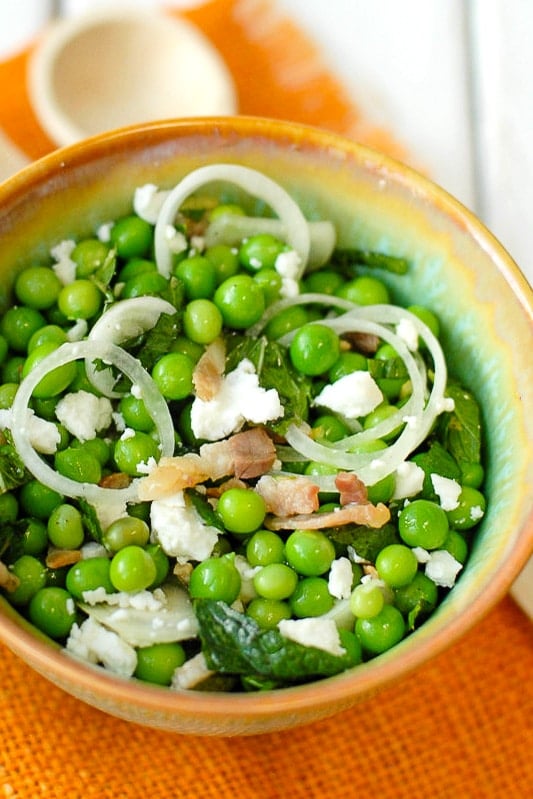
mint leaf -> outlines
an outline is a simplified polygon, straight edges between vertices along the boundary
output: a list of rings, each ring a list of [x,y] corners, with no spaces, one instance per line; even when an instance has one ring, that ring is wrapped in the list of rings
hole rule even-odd
[[[447,386],[446,395],[454,400],[455,407],[453,411],[442,415],[439,427],[439,437],[443,445],[458,463],[481,463],[481,417],[479,405],[473,394],[457,384],[452,383]]]
[[[336,656],[314,647],[307,647],[284,638],[278,630],[262,630],[253,619],[233,609],[222,601],[206,600],[196,600],[195,609],[199,625],[199,634],[205,659],[209,668],[225,674],[237,674],[243,676],[259,675],[261,684],[266,680],[282,681],[286,683],[296,683],[337,674],[357,664],[359,660],[347,651],[343,656]]]
[[[82,523],[84,528],[92,540],[102,544],[102,530],[94,507],[83,498],[79,498],[77,502],[82,518]]]
[[[422,492],[422,496],[427,499],[436,500],[437,496],[434,490],[431,478],[431,474],[437,474],[444,477],[458,481],[461,481],[461,471],[456,461],[444,447],[437,441],[433,441],[430,445],[428,450],[414,455],[412,459],[423,470],[425,474]]]
[[[2,433],[2,439],[4,443],[0,444],[0,494],[4,493],[20,486],[27,482],[31,478],[10,439],[10,434],[7,430]]]
[[[177,311],[175,314],[161,314],[154,327],[150,329],[144,338],[144,342],[137,353],[136,356],[144,368],[150,372],[157,361],[165,354],[169,352],[172,343],[179,334],[181,330],[181,313]]]
[[[372,563],[376,560],[377,555],[381,549],[390,544],[402,543],[394,524],[389,522],[380,528],[376,529],[361,525],[350,524],[322,530],[328,536],[335,545],[337,556],[345,554],[348,546],[352,547],[358,556]]]

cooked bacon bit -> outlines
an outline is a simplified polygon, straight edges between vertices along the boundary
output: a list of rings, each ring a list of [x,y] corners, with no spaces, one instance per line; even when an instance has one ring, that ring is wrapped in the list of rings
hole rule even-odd
[[[6,565],[0,560],[0,587],[4,589],[9,592],[13,592],[20,585],[20,581],[18,577],[10,571]]]
[[[276,458],[276,452],[272,440],[262,428],[255,428],[233,435],[227,440],[201,445],[199,454],[189,453],[183,456],[162,458],[157,466],[144,478],[140,481],[138,498],[142,501],[159,499],[173,494],[183,489],[193,487],[208,480],[218,480],[226,476],[235,476],[247,479],[261,475],[271,468]]]
[[[218,498],[226,491],[233,488],[247,488],[248,484],[243,481],[243,480],[233,477],[216,486],[209,487],[206,489],[206,493],[207,497]]]
[[[73,565],[81,560],[81,554],[80,550],[72,549],[62,549],[51,546],[47,553],[45,561],[47,567],[53,569],[61,568],[65,566]]]
[[[161,458],[157,466],[144,478],[140,481],[138,494],[141,501],[153,500],[173,495],[179,491],[196,485],[205,481],[209,476],[200,456],[194,453],[189,453],[183,456]]]
[[[200,400],[208,401],[214,398],[220,389],[224,372],[225,364],[225,347],[222,339],[216,339],[208,346],[196,365],[192,377],[196,395]]]
[[[331,512],[324,513],[300,514],[302,515],[280,517],[276,516],[266,517],[264,525],[271,530],[320,529],[339,526],[351,523],[365,525],[372,528],[381,528],[390,518],[390,511],[384,504],[380,503],[376,506],[370,503],[359,504],[353,503]]]
[[[350,503],[357,503],[361,504],[368,501],[368,493],[365,484],[359,479],[355,473],[344,472],[340,472],[336,475],[335,484],[340,494],[340,501],[341,507]]]
[[[318,492],[320,488],[308,477],[272,477],[265,474],[257,483],[255,489],[265,500],[267,511],[277,517],[288,517],[305,514],[311,514],[319,508]]]
[[[119,473],[108,474],[100,480],[99,485],[100,487],[114,489],[121,489],[126,488],[130,485],[131,481],[131,477],[124,473]]]
[[[363,574],[370,576],[375,579],[379,579],[379,574],[376,568],[372,563],[366,563],[362,565]]]
[[[380,342],[379,337],[374,334],[359,332],[348,332],[342,336],[344,339],[351,343],[353,349],[365,355],[371,356],[375,354],[379,346]]]
[[[178,581],[185,587],[188,587],[190,581],[190,577],[193,569],[192,563],[188,562],[183,564],[177,563],[176,564],[173,570],[173,574],[177,577]]]

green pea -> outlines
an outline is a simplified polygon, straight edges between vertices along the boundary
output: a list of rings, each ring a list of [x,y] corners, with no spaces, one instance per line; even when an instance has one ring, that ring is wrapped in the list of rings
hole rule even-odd
[[[9,409],[12,405],[20,383],[5,383],[0,386],[0,409]]]
[[[159,685],[169,686],[171,684],[173,675],[176,669],[182,665],[186,659],[185,651],[179,643],[161,643],[137,649],[137,665],[134,675],[137,679],[152,683]]]
[[[320,576],[328,571],[335,557],[335,548],[330,539],[322,532],[318,530],[295,530],[288,537],[285,546],[285,550],[287,561],[299,574],[306,576]]]
[[[3,363],[7,355],[9,347],[7,342],[4,336],[0,334],[0,364]]]
[[[56,453],[54,459],[55,469],[63,476],[78,482],[95,483],[99,483],[102,475],[101,466],[97,458],[91,453],[85,449],[72,447],[68,447],[63,450]]]
[[[391,473],[380,480],[371,486],[368,486],[367,490],[368,500],[374,504],[389,502],[393,495],[396,485],[396,481],[394,473]]]
[[[275,315],[266,325],[265,332],[268,338],[274,340],[281,338],[288,333],[301,327],[309,322],[309,316],[308,311],[302,306],[296,305],[285,308]]]
[[[183,317],[183,326],[186,336],[192,341],[198,344],[208,344],[218,337],[221,333],[223,321],[222,315],[219,309],[215,303],[207,299],[197,299],[188,303],[185,309]]]
[[[151,416],[147,410],[144,402],[141,398],[137,398],[131,395],[126,395],[120,399],[119,407],[119,411],[123,418],[126,426],[142,432],[150,432],[154,427],[154,422]]]
[[[441,548],[448,551],[459,563],[463,564],[466,562],[468,554],[468,545],[463,535],[455,530],[450,530]]]
[[[104,531],[102,537],[102,542],[106,548],[112,552],[116,552],[125,547],[134,544],[142,547],[147,544],[150,536],[150,530],[148,524],[141,519],[129,516],[125,516],[115,520]]]
[[[185,336],[178,336],[172,343],[170,348],[171,352],[175,352],[180,353],[188,357],[195,364],[196,364],[205,351],[205,347],[201,344],[192,341]]]
[[[256,597],[248,605],[246,609],[246,614],[255,621],[263,629],[274,629],[278,627],[279,622],[285,619],[290,619],[292,614],[291,609],[288,603],[284,601],[272,599],[267,599],[263,597]]]
[[[406,308],[409,311],[419,318],[430,330],[437,339],[440,333],[440,325],[438,317],[429,309],[427,307],[419,305],[411,305]]]
[[[47,530],[50,541],[56,547],[67,549],[76,549],[80,547],[84,539],[84,532],[81,514],[79,510],[71,505],[65,503],[57,506],[53,511],[48,521]]]
[[[98,269],[102,267],[109,255],[110,249],[110,245],[95,238],[88,238],[77,243],[70,256],[71,260],[76,264],[76,278],[86,278],[95,273]]]
[[[166,399],[173,400],[179,400],[184,399],[192,393],[193,389],[193,376],[194,364],[192,360],[187,356],[177,352],[172,352],[164,355],[156,362],[152,370],[152,377],[161,392]]]
[[[264,268],[274,269],[277,257],[288,248],[286,244],[268,232],[250,236],[243,241],[239,249],[239,260],[242,266],[249,270],[254,272]]]
[[[390,295],[387,287],[382,281],[370,276],[360,276],[345,283],[336,290],[335,295],[348,300],[357,305],[361,305],[386,304],[390,303]]]
[[[265,309],[265,302],[264,295],[260,287],[250,275],[238,274],[225,280],[217,289],[214,296],[214,301],[222,316],[225,325],[236,330],[244,329],[252,325],[260,319]]]
[[[124,299],[146,296],[156,296],[161,294],[168,288],[168,280],[157,271],[146,271],[128,279],[123,288],[121,294],[121,298]]]
[[[239,262],[237,249],[224,244],[217,244],[207,248],[204,254],[207,259],[215,269],[216,285],[218,286],[228,278],[236,274],[239,270]]]
[[[410,583],[416,574],[418,567],[418,562],[412,550],[408,547],[401,544],[391,544],[386,546],[378,553],[375,564],[379,577],[389,586],[395,588],[401,587]]]
[[[321,616],[329,611],[333,607],[334,601],[333,597],[329,592],[328,581],[321,577],[314,576],[302,578],[297,585],[295,590],[290,598],[289,603],[293,614],[298,618],[312,617]]]
[[[312,273],[304,279],[304,288],[305,292],[317,293],[330,295],[334,295],[344,283],[342,276],[337,272],[327,269],[322,269]]]
[[[401,612],[394,606],[385,604],[378,614],[370,618],[357,618],[355,626],[355,632],[364,650],[373,655],[379,654],[386,651],[398,643],[405,635],[405,623]]]
[[[43,377],[38,383],[33,392],[33,396],[40,399],[54,397],[63,392],[70,384],[76,375],[76,366],[75,362],[70,362],[54,368]],[[37,346],[28,356],[24,365],[22,372],[23,377],[26,377],[32,370],[57,349],[57,344],[51,341]]]
[[[31,518],[26,521],[26,525],[23,534],[23,548],[25,554],[34,556],[41,555],[47,549],[48,541],[47,526],[42,520],[35,518]]]
[[[210,557],[195,566],[190,576],[189,589],[190,596],[194,599],[202,598],[223,601],[229,604],[233,603],[239,595],[241,586],[241,577],[231,558],[223,556],[224,557]]]
[[[296,333],[290,345],[289,352],[292,363],[297,370],[306,376],[317,376],[327,373],[336,361],[340,353],[340,343],[338,334],[330,328],[320,323],[305,324]]]
[[[60,292],[57,300],[60,311],[69,319],[77,320],[80,319],[89,319],[93,317],[100,311],[103,301],[103,296],[96,284],[90,280],[80,278],[64,286]]]
[[[361,583],[355,586],[350,597],[350,608],[355,617],[365,619],[372,618],[380,613],[384,605],[384,596],[383,592],[379,586],[374,584],[371,581],[366,583]]]
[[[417,610],[419,614],[427,615],[436,607],[438,600],[438,589],[435,583],[422,572],[417,572],[411,583],[407,585],[394,590],[394,605],[405,615]]]
[[[8,309],[3,316],[0,322],[0,331],[9,345],[11,349],[18,353],[25,353],[27,350],[28,343],[34,333],[46,324],[44,316],[37,310],[33,308],[24,306],[15,306]]]
[[[316,419],[313,424],[314,436],[316,440],[320,441],[324,440],[330,442],[338,441],[350,434],[349,428],[337,417],[331,414],[323,414]]]
[[[225,527],[228,531],[239,534],[249,534],[260,528],[263,523],[266,513],[266,507],[264,499],[257,493],[251,489],[243,488],[232,488],[223,492],[219,499],[217,506],[217,513]]]
[[[463,462],[460,464],[461,472],[461,481],[464,486],[468,486],[477,489],[479,489],[483,482],[484,478],[484,471],[483,467],[480,463],[468,462]]]
[[[124,267],[120,271],[117,280],[120,283],[127,283],[130,279],[147,272],[156,272],[157,268],[155,262],[153,261],[141,258],[133,258],[126,263]]]
[[[162,584],[166,579],[170,570],[170,560],[159,544],[148,544],[145,549],[152,559],[156,568],[156,576],[148,588],[152,590]]]
[[[98,556],[96,557],[82,559],[70,567],[66,575],[66,587],[73,597],[79,600],[83,600],[83,595],[85,591],[90,591],[102,588],[109,594],[116,591],[110,578],[110,569],[111,563],[109,559],[105,557]]]
[[[368,361],[366,357],[360,353],[349,351],[347,352],[341,352],[338,358],[328,372],[328,378],[331,383],[335,382],[341,378],[356,371],[368,371]]]
[[[130,215],[120,219],[111,227],[110,236],[111,242],[120,257],[127,259],[137,257],[144,257],[149,251],[152,243],[153,229],[149,223],[135,215]]]
[[[281,563],[284,558],[284,541],[280,536],[273,532],[268,530],[260,529],[253,534],[248,541],[246,547],[246,557],[249,563],[253,566],[265,566],[271,563]]]
[[[99,462],[102,467],[107,464],[111,456],[111,446],[103,439],[98,437],[83,442],[73,439],[71,445],[72,449],[80,449],[85,451],[94,457]]]
[[[63,496],[54,490],[34,479],[24,484],[19,491],[19,500],[21,508],[27,516],[31,516],[41,520],[47,521],[54,509],[63,502]]]
[[[282,286],[282,278],[280,274],[273,269],[267,268],[261,268],[255,273],[254,278],[255,282],[259,285],[264,295],[266,305],[269,305],[279,299]]]
[[[109,576],[112,584],[118,591],[135,592],[148,588],[154,581],[156,577],[156,567],[153,559],[145,549],[137,545],[128,545],[116,552],[111,561]]]
[[[26,359],[22,356],[13,356],[9,358],[2,364],[1,373],[3,383],[14,383],[19,384],[22,379],[22,374]]]
[[[57,346],[67,341],[67,333],[63,328],[57,325],[49,324],[37,330],[29,340],[27,349],[28,354],[41,345],[51,342]]]
[[[282,600],[287,599],[294,591],[298,582],[298,576],[294,570],[284,563],[271,563],[262,567],[253,577],[253,585],[258,595],[267,599]]]
[[[53,586],[47,586],[40,589],[32,598],[29,605],[29,616],[32,623],[43,632],[52,638],[57,639],[65,638],[69,633],[76,619],[76,609],[72,595],[64,588]]]
[[[27,605],[35,594],[46,585],[46,566],[39,560],[31,555],[25,554],[16,560],[10,568],[11,573],[20,581],[16,589],[8,594],[9,600],[11,604],[18,606]]]
[[[34,309],[41,310],[50,308],[56,301],[62,286],[61,282],[52,269],[42,266],[34,266],[26,269],[20,273],[16,280],[14,289],[16,295],[20,302],[29,307]]]
[[[245,212],[242,207],[234,203],[220,203],[209,211],[209,219],[212,221],[218,218],[227,214],[237,215],[240,216],[244,216]]]
[[[126,438],[122,437],[115,443],[114,452],[114,459],[119,470],[124,473],[131,476],[140,476],[143,472],[139,470],[139,466],[146,463],[152,458],[158,460],[160,455],[159,445],[149,434],[135,430],[134,434]]]
[[[468,530],[477,525],[483,517],[486,509],[486,501],[484,496],[478,489],[466,485],[462,487],[458,500],[458,504],[456,508],[445,512],[450,526],[456,530]]]
[[[363,423],[364,430],[372,429],[395,414],[398,410],[396,406],[388,404],[386,401],[379,405],[364,418]],[[403,424],[401,424],[388,433],[382,435],[383,440],[388,441],[395,438],[401,431]]]
[[[400,536],[407,545],[413,547],[422,547],[429,550],[441,548],[448,534],[449,525],[446,513],[440,506],[430,500],[418,499],[409,503],[400,513],[398,519],[398,528]]]
[[[13,523],[17,520],[19,508],[19,503],[14,493],[8,491],[0,495],[0,525]]]
[[[216,269],[212,262],[206,257],[201,255],[194,255],[181,260],[174,270],[175,275],[183,281],[185,289],[185,295],[188,300],[203,298],[210,298],[214,293],[217,283],[217,276]]]

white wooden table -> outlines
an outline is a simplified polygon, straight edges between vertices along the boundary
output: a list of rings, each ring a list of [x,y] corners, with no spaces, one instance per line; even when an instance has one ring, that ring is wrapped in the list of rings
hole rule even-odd
[[[291,15],[322,49],[324,60],[341,79],[369,120],[391,131],[433,179],[479,215],[514,258],[533,285],[533,248],[529,221],[533,204],[533,46],[533,3],[529,0],[316,0],[274,0],[282,11]],[[0,58],[9,56],[25,45],[58,7],[65,14],[73,14],[98,4],[93,0],[17,0],[17,3],[0,0]],[[526,587],[533,585],[533,562],[517,584],[516,591],[526,601]],[[177,7],[197,5],[203,0],[176,0],[165,4]],[[166,5],[155,0],[131,0],[136,6]]]

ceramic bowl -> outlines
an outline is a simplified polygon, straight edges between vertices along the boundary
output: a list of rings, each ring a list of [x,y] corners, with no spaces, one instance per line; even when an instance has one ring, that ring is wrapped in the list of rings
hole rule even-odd
[[[74,234],[88,234],[101,223],[128,212],[135,187],[149,182],[169,187],[194,168],[213,162],[233,162],[259,169],[287,187],[309,217],[333,219],[342,246],[375,249],[407,257],[412,265],[407,275],[387,277],[397,302],[427,304],[442,320],[444,346],[450,357],[452,371],[475,391],[482,404],[486,433],[486,493],[489,505],[464,572],[442,605],[416,632],[387,653],[341,675],[304,686],[254,694],[181,693],[118,678],[70,658],[33,629],[2,599],[0,607],[0,638],[27,663],[62,689],[106,712],[134,722],[176,732],[205,735],[235,735],[263,733],[311,722],[354,705],[434,657],[472,627],[507,591],[531,552],[533,539],[533,359],[533,302],[529,285],[505,250],[472,214],[441,189],[407,167],[334,134],[290,124],[250,118],[216,118],[165,122],[112,132],[62,149],[25,169],[0,187],[0,250],[1,300],[7,300],[15,273],[34,258],[45,257],[51,245]]]

